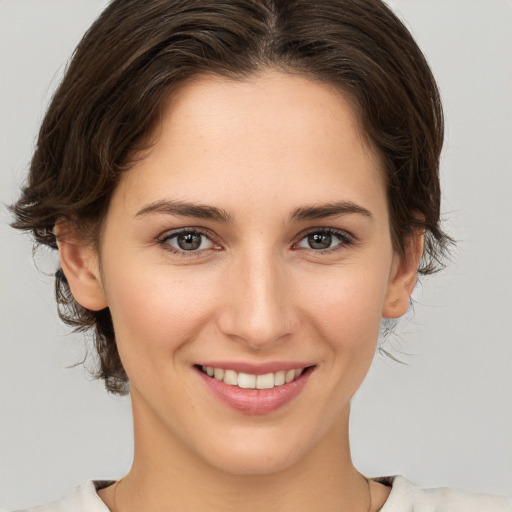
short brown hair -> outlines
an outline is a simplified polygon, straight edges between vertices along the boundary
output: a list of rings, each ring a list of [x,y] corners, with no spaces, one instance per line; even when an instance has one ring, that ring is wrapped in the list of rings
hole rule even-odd
[[[27,185],[14,207],[14,228],[31,231],[37,243],[57,247],[53,229],[58,218],[71,219],[85,238],[94,241],[120,174],[130,167],[130,157],[142,146],[169,94],[185,81],[208,72],[237,80],[246,78],[265,68],[295,73],[336,86],[352,101],[365,136],[381,157],[387,178],[392,240],[396,251],[403,251],[406,238],[417,228],[425,232],[425,249],[419,272],[426,274],[441,268],[449,238],[440,228],[439,158],[443,141],[443,116],[438,89],[426,60],[408,30],[381,0],[113,0],[84,36],[74,54],[64,78],[52,100],[41,127]],[[100,364],[97,376],[104,379],[108,391],[125,394],[128,380],[118,355],[109,308],[97,312],[85,309],[73,299],[61,268],[56,272],[56,288],[60,317],[78,330],[95,329],[95,341]]]

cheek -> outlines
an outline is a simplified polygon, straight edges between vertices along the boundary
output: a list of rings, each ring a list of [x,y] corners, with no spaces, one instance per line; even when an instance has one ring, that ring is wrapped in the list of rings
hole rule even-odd
[[[303,301],[311,317],[315,319],[319,329],[326,332],[327,337],[332,340],[338,340],[348,345],[353,344],[359,346],[364,340],[359,338],[358,335],[374,333],[379,329],[382,309],[387,289],[387,273],[385,268],[362,266],[353,265],[338,269],[338,271],[331,271],[323,278],[316,276],[305,277],[300,294],[304,297]]]
[[[319,350],[325,350],[324,369],[331,376],[333,387],[325,391],[328,397],[327,403],[342,406],[348,402],[359,387],[364,379],[374,357],[381,323],[381,313],[387,287],[387,267],[353,266],[340,269],[336,275],[324,280],[310,279],[304,283],[309,291],[308,310],[304,312],[310,320],[306,328],[311,330],[311,337],[315,342]],[[336,406],[331,414],[339,412]]]
[[[216,295],[212,281],[207,275],[196,279],[190,275],[190,270],[186,269],[178,276],[164,265],[138,265],[135,259],[131,259],[128,265],[116,261],[116,265],[107,270],[109,279],[106,285],[107,297],[113,320],[120,355],[128,375],[133,378],[129,371],[140,372],[148,365],[155,367],[169,361],[182,347],[195,339],[208,320]],[[146,361],[144,366],[140,364],[142,360]]]

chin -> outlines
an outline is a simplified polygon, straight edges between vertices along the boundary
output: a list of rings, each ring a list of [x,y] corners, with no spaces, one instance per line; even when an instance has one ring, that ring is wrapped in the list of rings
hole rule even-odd
[[[238,475],[269,475],[284,471],[298,462],[305,454],[305,447],[303,443],[295,442],[290,439],[285,442],[274,439],[265,439],[261,434],[250,437],[251,443],[246,435],[236,440],[235,436],[228,437],[230,443],[222,443],[216,450],[212,450],[212,444],[209,445],[208,451],[201,454],[202,458],[211,466],[223,472]],[[300,451],[296,446],[301,446]]]
[[[243,476],[244,475],[269,475],[285,471],[297,462],[296,457],[292,457],[290,453],[277,456],[262,451],[259,453],[247,453],[247,449],[245,453],[234,453],[226,454],[222,457],[210,462],[216,469],[226,473]]]

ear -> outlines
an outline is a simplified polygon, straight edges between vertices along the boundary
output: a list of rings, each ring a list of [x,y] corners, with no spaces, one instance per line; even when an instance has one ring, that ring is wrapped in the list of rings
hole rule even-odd
[[[418,231],[407,238],[403,255],[395,253],[393,259],[391,271],[385,300],[382,313],[383,318],[397,318],[405,314],[409,308],[410,298],[417,281],[418,267],[423,251],[423,243],[424,239],[423,232]]]
[[[99,260],[97,252],[92,245],[84,242],[79,235],[75,227],[71,221],[59,220],[54,228],[60,257],[60,264],[68,282],[72,294],[77,302],[86,309],[97,311],[103,309],[108,306],[103,288],[99,266]]]

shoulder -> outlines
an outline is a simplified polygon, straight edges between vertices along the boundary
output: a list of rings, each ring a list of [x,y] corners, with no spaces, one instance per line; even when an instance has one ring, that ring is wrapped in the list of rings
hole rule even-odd
[[[374,479],[392,487],[390,495],[379,512],[512,512],[512,499],[480,494],[470,494],[453,489],[445,488],[425,488],[417,486],[401,476]],[[88,481],[74,489],[67,497],[62,500],[45,505],[30,508],[20,512],[91,512],[110,512],[96,492],[113,482],[99,481]]]
[[[29,508],[19,512],[106,512],[110,512],[108,508],[97,494],[97,490],[105,487],[113,482],[101,481],[87,481],[74,489],[67,497],[62,500],[48,504]]]
[[[446,488],[425,488],[418,486],[401,476],[397,476],[375,479],[392,487],[391,493],[380,512],[501,512],[512,512],[512,500],[508,498],[479,494],[469,494],[458,490]]]

